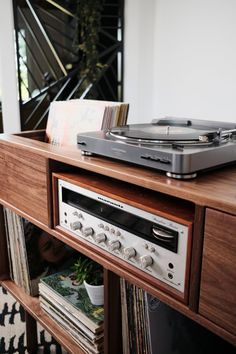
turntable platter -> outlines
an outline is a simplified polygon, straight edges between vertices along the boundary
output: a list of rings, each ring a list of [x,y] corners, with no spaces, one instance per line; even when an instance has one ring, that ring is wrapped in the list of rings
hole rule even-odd
[[[134,124],[130,125],[125,126],[112,128],[109,133],[113,138],[120,139],[131,139],[135,140],[139,142],[143,141],[147,141],[152,142],[152,141],[174,142],[190,141],[192,142],[196,141],[197,143],[199,140],[199,136],[216,133],[215,129],[208,129],[205,127],[195,127],[171,125],[166,125],[166,126],[154,124]]]

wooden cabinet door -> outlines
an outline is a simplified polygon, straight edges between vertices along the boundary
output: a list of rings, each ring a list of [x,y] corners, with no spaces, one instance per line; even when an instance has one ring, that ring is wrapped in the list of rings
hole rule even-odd
[[[47,179],[47,159],[35,153],[14,146],[10,146],[1,142],[0,147],[0,200],[11,205],[30,216],[47,225],[49,224],[49,211]]]
[[[213,210],[207,208],[206,213],[204,239],[202,273],[201,280],[199,313],[236,336],[236,217],[228,214]]]

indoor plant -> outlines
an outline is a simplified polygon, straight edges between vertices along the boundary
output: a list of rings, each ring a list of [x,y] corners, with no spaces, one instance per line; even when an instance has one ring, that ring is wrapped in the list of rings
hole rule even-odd
[[[73,270],[75,274],[76,281],[78,285],[83,283],[86,289],[91,302],[94,305],[103,305],[104,301],[104,296],[103,273],[103,269],[101,265],[88,258],[84,258],[80,257],[73,266]]]
[[[107,67],[107,65],[102,63],[100,59],[101,44],[100,43],[100,35],[102,23],[102,15],[104,8],[104,0],[77,0],[76,4],[76,25],[77,27],[76,34],[73,45],[77,52],[79,60],[78,61],[78,67],[79,77],[83,79],[78,91],[78,97],[93,83],[97,81],[101,74],[103,69]]]

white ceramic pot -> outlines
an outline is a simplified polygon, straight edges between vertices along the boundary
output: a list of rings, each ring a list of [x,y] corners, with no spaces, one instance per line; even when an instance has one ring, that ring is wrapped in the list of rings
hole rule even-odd
[[[104,285],[91,285],[84,281],[84,284],[91,302],[94,305],[103,305],[104,303]]]

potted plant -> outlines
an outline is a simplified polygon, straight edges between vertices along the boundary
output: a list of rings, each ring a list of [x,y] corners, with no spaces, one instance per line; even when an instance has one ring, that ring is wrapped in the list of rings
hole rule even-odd
[[[104,301],[104,296],[103,273],[103,269],[101,265],[87,258],[80,257],[73,266],[73,270],[75,274],[75,280],[78,285],[83,283],[86,289],[91,302],[94,305],[103,305]]]

